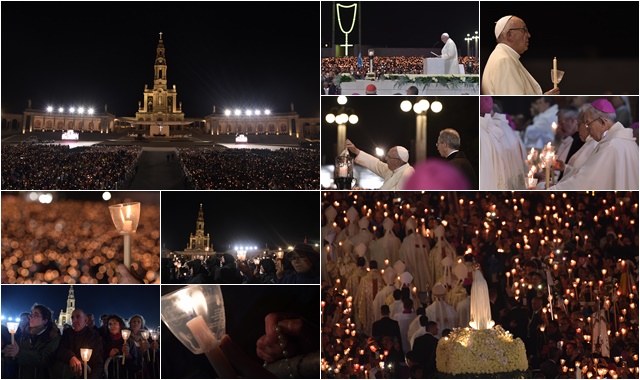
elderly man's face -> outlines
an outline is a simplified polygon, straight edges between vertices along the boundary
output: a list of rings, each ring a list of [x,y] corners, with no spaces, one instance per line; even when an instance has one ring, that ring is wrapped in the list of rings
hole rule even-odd
[[[562,113],[557,114],[558,120],[558,125],[557,132],[563,139],[574,134],[576,129],[576,121],[573,117],[569,117]]]
[[[515,16],[511,18],[508,26],[507,26],[509,30],[506,31],[506,39],[505,43],[512,48],[519,54],[521,54],[528,50],[529,40],[531,36],[526,25],[523,20]]]
[[[603,133],[606,129],[606,126],[602,119],[589,110],[585,114],[585,122],[586,126],[589,130],[589,133],[593,139],[599,142],[602,138]]]
[[[76,332],[81,330],[86,326],[87,322],[87,318],[84,312],[76,309],[72,313],[72,327]]]
[[[586,125],[585,122],[585,116],[584,112],[580,112],[578,116],[578,121],[577,119],[578,125],[578,131],[580,139],[584,142],[587,138],[589,135],[589,130]]]
[[[400,167],[404,164],[404,161],[399,157],[397,147],[392,147],[389,151],[386,157],[387,165],[389,169],[393,171]]]

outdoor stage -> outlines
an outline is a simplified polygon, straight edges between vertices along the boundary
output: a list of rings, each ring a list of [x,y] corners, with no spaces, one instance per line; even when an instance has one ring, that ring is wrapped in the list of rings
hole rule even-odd
[[[342,95],[366,95],[365,89],[367,85],[374,84],[377,89],[377,95],[405,95],[408,88],[414,85],[419,88],[419,95],[479,95],[479,75],[476,74],[472,75],[466,74],[462,75],[442,74],[431,75],[411,74],[404,75],[388,75],[382,76],[376,80],[353,80],[349,79],[340,81],[340,86],[342,90]]]

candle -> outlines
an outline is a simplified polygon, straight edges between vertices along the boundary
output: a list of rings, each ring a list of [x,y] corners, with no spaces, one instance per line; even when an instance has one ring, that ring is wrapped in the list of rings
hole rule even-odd
[[[125,329],[121,331],[121,335],[124,341],[124,345],[128,344],[127,343],[127,339],[129,338],[131,331],[126,329]],[[123,351],[122,361],[122,365],[126,364],[125,363],[125,358],[126,356]]]
[[[347,176],[347,167],[345,166],[340,166],[339,168],[338,177],[342,178],[346,178]]]
[[[84,379],[87,379],[87,364],[92,354],[92,349],[86,348],[81,348],[80,351],[82,360],[84,364]]]
[[[15,344],[15,340],[14,335],[17,331],[19,324],[18,322],[8,322],[7,325],[8,330],[11,335],[11,344]]]
[[[144,330],[140,332],[141,336],[145,341],[148,340],[149,336],[149,331]],[[147,359],[150,360],[149,351],[148,349],[147,352]]]
[[[554,57],[553,62],[553,75],[554,89],[557,89],[558,87],[558,82],[557,65],[557,61],[556,57]]]
[[[150,331],[150,335],[152,339],[154,342],[157,341],[158,337],[158,333],[153,331]],[[154,350],[153,353],[153,357],[152,362],[155,362],[156,352],[156,350]]]
[[[123,231],[126,232],[132,232],[132,221],[130,220],[124,220],[123,225]]]

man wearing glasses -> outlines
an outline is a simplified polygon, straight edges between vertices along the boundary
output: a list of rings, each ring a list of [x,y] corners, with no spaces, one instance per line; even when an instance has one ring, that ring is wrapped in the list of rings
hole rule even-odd
[[[379,190],[402,190],[404,184],[411,176],[415,170],[408,162],[409,158],[409,153],[407,149],[400,146],[396,146],[390,149],[386,157],[386,163],[365,152],[357,148],[348,138],[345,143],[345,147],[352,153],[356,155],[355,162],[365,167],[383,179],[383,184]]]
[[[496,22],[495,31],[497,45],[491,54],[483,70],[481,89],[482,95],[543,95],[542,90],[540,86],[518,59],[528,49],[530,34],[528,29],[523,20],[516,16],[509,15],[503,17]],[[546,95],[560,95],[559,89],[553,89],[544,93]]]
[[[591,137],[598,142],[592,153],[584,164],[570,177],[566,176],[554,186],[550,187],[549,190],[639,190],[639,150],[631,129],[625,127],[620,123],[616,121],[615,109],[607,99],[598,99],[584,106],[584,123],[589,130]]]

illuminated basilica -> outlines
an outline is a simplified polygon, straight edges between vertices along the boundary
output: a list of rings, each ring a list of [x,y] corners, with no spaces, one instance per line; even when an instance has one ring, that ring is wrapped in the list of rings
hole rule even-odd
[[[155,57],[153,88],[145,85],[142,100],[138,102],[137,111],[134,117],[118,117],[108,112],[106,104],[102,113],[98,113],[80,108],[64,108],[41,110],[33,109],[29,99],[27,109],[21,114],[3,114],[2,128],[19,129],[24,133],[36,131],[51,131],[74,130],[78,132],[87,132],[108,133],[117,132],[157,139],[167,138],[175,136],[182,137],[196,131],[210,136],[231,135],[284,135],[296,138],[305,138],[318,139],[320,123],[319,118],[302,118],[295,112],[293,102],[290,106],[290,112],[280,113],[272,113],[267,110],[227,110],[217,111],[213,104],[212,113],[201,118],[187,118],[182,111],[182,102],[178,101],[177,85],[168,86],[167,73],[168,65],[162,33],[160,33]]]

